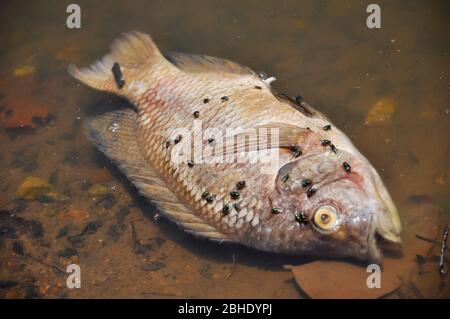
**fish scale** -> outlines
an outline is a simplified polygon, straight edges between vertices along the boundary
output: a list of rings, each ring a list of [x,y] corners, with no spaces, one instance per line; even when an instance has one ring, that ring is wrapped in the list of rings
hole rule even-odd
[[[118,165],[139,190],[159,207],[163,215],[191,234],[222,242],[233,242],[270,252],[335,256],[350,256],[365,260],[381,258],[381,252],[375,239],[376,235],[400,244],[400,222],[394,205],[379,176],[366,158],[360,154],[348,138],[323,115],[306,104],[275,93],[270,86],[271,78],[262,79],[248,68],[230,61],[207,56],[172,53],[162,55],[149,36],[139,32],[127,33],[111,45],[111,53],[90,67],[82,69],[70,66],[69,73],[91,87],[121,95],[134,103],[135,110],[118,111],[100,115],[86,122],[86,130],[91,141]],[[274,162],[269,165],[260,161],[262,153],[253,153],[251,158],[259,161],[205,163],[185,152],[194,148],[193,139],[201,146],[202,154],[206,154],[225,141],[221,139],[229,128],[242,128],[244,133],[236,133],[233,137],[239,142],[230,149],[222,149],[206,158],[216,160],[231,155],[250,155],[249,150],[256,152],[273,151],[268,158]],[[254,129],[258,134],[242,144],[241,136]],[[329,214],[322,220],[334,222],[329,229],[315,217],[319,214]],[[275,144],[262,144],[265,140],[263,129],[275,140]],[[111,69],[113,65],[122,78],[120,87]],[[192,131],[199,122],[203,129],[193,136]],[[114,132],[107,130],[112,121],[117,124]],[[306,178],[312,181],[306,188],[301,185]],[[300,210],[303,216],[300,223],[296,215]],[[351,163],[351,170],[344,167],[342,163]],[[181,161],[175,161],[175,156],[185,156]],[[205,134],[210,128],[217,131]]]

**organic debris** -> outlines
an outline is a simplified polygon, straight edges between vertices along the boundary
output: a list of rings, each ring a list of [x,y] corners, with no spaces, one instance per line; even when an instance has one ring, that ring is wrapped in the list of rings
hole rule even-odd
[[[89,188],[88,193],[92,196],[100,196],[105,195],[109,193],[109,190],[107,186],[100,184],[94,184]]]
[[[78,56],[80,52],[80,47],[77,45],[72,44],[63,48],[56,52],[55,56],[56,58],[57,59],[61,61],[72,61],[74,57]]]
[[[448,170],[443,172],[442,172],[435,176],[434,180],[436,184],[443,186],[449,185],[448,184],[450,180],[450,170]]]
[[[148,243],[144,243],[138,236],[134,223],[132,221],[131,226],[131,234],[132,244],[133,250],[135,254],[144,254],[148,252],[149,251],[155,251],[161,247],[164,243],[165,241],[164,239],[160,237],[156,237],[149,240]]]
[[[430,196],[425,194],[421,194],[417,195],[414,194],[409,197],[409,201],[414,204],[418,205],[423,204],[430,204],[434,203],[434,199]]]
[[[386,121],[390,120],[394,113],[396,108],[394,100],[392,98],[382,97],[376,101],[376,102],[371,108],[365,120],[365,126],[371,126],[385,123]]]
[[[439,245],[442,245],[442,242],[437,240],[424,237],[418,234],[416,234],[416,238],[427,242]],[[448,248],[446,248],[446,251],[450,251],[450,249]]]
[[[11,116],[4,121],[4,125],[7,129],[22,128],[28,127],[32,128],[36,128],[37,124],[41,121],[46,121],[50,115],[49,110],[46,106],[34,103],[30,101],[25,98],[17,98],[13,104],[8,104],[13,111]]]
[[[153,263],[148,263],[143,265],[141,268],[142,270],[147,271],[156,271],[161,269],[167,266],[166,265],[166,264],[162,262],[151,262]]]
[[[6,76],[0,79],[0,92],[4,97],[2,102],[3,106],[0,112],[0,119],[6,129],[26,128],[24,127],[36,128],[38,124],[48,122],[52,117],[49,107],[36,99],[33,95],[33,91],[36,86],[34,78],[30,76],[24,76],[16,77]]]
[[[440,272],[441,276],[444,276],[446,273],[445,260],[445,256],[449,231],[450,227],[450,224],[447,224],[445,228],[443,234],[442,242],[440,252],[440,260],[439,264],[440,268]]]
[[[13,75],[17,77],[25,76],[30,75],[35,73],[35,67],[31,65],[24,65],[22,66],[17,68],[13,70]]]
[[[39,221],[26,219],[17,216],[8,211],[0,211],[0,240],[6,238],[13,239],[17,239],[21,235],[26,233],[31,235],[32,238],[37,239],[42,238],[44,234],[44,230],[43,226]]]
[[[428,120],[432,120],[436,119],[439,115],[438,111],[429,109],[426,109],[420,113],[420,117],[423,119]]]
[[[72,207],[68,209],[68,211],[64,213],[66,214],[61,215],[62,219],[66,219],[75,223],[79,223],[89,218],[90,216],[90,214],[84,210],[73,207]]]
[[[34,200],[42,196],[50,196],[52,197],[56,195],[54,192],[53,186],[43,179],[37,177],[29,176],[19,185],[16,193],[17,197],[23,199]]]

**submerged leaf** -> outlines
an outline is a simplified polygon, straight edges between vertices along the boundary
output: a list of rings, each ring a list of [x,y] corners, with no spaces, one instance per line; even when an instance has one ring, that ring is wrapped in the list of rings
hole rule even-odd
[[[45,180],[37,177],[29,176],[22,182],[18,188],[16,193],[18,198],[33,200],[40,196],[49,194],[53,191],[53,187]]]
[[[393,99],[386,97],[382,97],[376,101],[376,102],[371,108],[365,120],[365,125],[370,126],[374,125],[381,124],[391,119],[395,111],[395,103]]]
[[[78,208],[72,207],[70,207],[67,211],[61,214],[60,214],[59,218],[62,220],[66,220],[72,222],[79,223],[83,221],[89,219],[90,215],[88,212]]]
[[[293,274],[297,283],[306,294],[313,298],[341,298],[345,299],[370,298],[378,298],[394,291],[400,286],[401,282],[399,278],[395,276],[387,279],[386,276],[393,276],[385,271],[382,276],[381,287],[368,289],[367,284],[367,277],[372,273],[366,272],[364,268],[350,263],[335,261],[316,261],[300,266],[292,267],[287,267]]]
[[[14,70],[13,73],[14,76],[18,77],[30,75],[35,73],[35,67],[31,65],[26,65],[19,67]]]
[[[108,187],[104,185],[100,184],[94,184],[89,188],[88,193],[92,196],[98,196],[105,195],[110,192],[109,191]]]
[[[450,171],[444,171],[435,176],[434,181],[435,183],[439,185],[444,186],[448,184],[450,180]]]

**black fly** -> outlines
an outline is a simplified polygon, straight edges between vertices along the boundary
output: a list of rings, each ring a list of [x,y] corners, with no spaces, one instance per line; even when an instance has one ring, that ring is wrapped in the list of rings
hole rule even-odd
[[[302,186],[302,188],[306,188],[310,186],[311,186],[312,182],[310,179],[304,179],[301,184]]]
[[[327,146],[331,145],[331,141],[329,140],[325,139],[321,141],[321,145],[323,146]]]
[[[308,198],[312,197],[316,191],[312,186],[310,186],[307,191],[306,193]]]
[[[332,151],[336,154],[337,154],[337,149],[334,144],[331,144],[330,147]]]
[[[299,211],[299,212],[295,214],[295,218],[298,223],[303,224],[307,224],[308,220],[306,215],[304,211],[303,210]]]
[[[229,193],[231,194],[230,195],[231,199],[235,199],[234,200],[239,198],[240,194],[238,191],[233,191]]]
[[[201,197],[203,198],[201,199],[205,199],[209,196],[209,192],[205,191],[206,192],[203,192]]]
[[[112,71],[117,87],[120,89],[124,86],[125,82],[123,78],[123,73],[122,75],[121,69],[119,63],[116,62],[113,64]]]
[[[224,216],[229,214],[230,208],[231,207],[227,204],[224,204],[222,210],[222,215],[224,215]]]
[[[182,136],[180,135],[179,135],[174,139],[174,143],[177,144],[182,140]]]
[[[290,151],[291,151],[293,156],[296,158],[297,158],[302,155],[302,152],[298,146],[294,145],[293,145],[291,146],[290,147]]]
[[[350,167],[349,163],[345,162],[343,162],[343,165],[342,163],[344,169],[346,173],[350,173],[351,171],[351,165]]]
[[[214,197],[210,195],[205,198],[205,199],[207,202],[208,203],[212,203],[214,201]]]
[[[245,181],[239,181],[238,183],[237,181],[236,187],[238,190],[242,190],[244,187],[245,189],[246,183]]]
[[[271,214],[278,214],[282,212],[281,209],[277,208],[272,208],[271,212],[273,213]]]

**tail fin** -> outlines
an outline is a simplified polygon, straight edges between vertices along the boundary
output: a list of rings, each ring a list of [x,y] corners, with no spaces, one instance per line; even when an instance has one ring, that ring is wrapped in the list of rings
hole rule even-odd
[[[128,79],[135,77],[138,72],[146,69],[146,65],[154,63],[159,59],[166,61],[148,34],[135,31],[129,33],[125,33],[119,38],[114,41],[111,46],[111,52],[101,59],[97,61],[88,67],[80,69],[71,64],[68,68],[68,73],[83,83],[93,88],[118,94],[125,95],[125,92],[120,92],[120,89],[116,83],[112,70],[114,63],[119,63],[121,70],[126,85]]]

